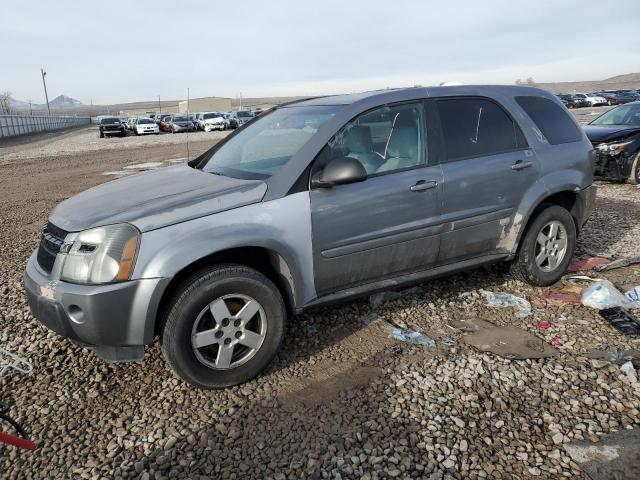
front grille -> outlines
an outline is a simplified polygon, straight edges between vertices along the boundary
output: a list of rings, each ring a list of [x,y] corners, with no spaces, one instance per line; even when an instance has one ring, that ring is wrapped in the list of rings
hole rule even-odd
[[[58,253],[68,233],[64,230],[57,227],[49,222],[44,229],[37,254],[37,261],[41,268],[48,273],[50,273],[53,267],[57,253]]]

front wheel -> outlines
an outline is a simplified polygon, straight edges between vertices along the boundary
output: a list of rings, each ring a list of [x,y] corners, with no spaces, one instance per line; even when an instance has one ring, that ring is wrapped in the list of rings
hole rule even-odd
[[[549,286],[560,280],[568,265],[574,252],[576,240],[576,226],[573,218],[567,210],[559,206],[550,204],[543,204],[538,209],[538,213],[528,226],[521,240],[515,257],[510,266],[511,274],[516,278],[535,286]]]
[[[274,357],[282,341],[286,318],[286,309],[281,295],[276,286],[266,277],[254,269],[239,265],[221,265],[196,273],[179,287],[168,308],[161,337],[162,350],[165,358],[175,373],[186,382],[197,387],[209,389],[236,385],[252,379],[265,369]]]

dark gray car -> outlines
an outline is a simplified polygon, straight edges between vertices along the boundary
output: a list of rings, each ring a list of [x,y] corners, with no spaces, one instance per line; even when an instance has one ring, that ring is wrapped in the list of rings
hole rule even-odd
[[[514,277],[535,285],[551,285],[561,277],[572,255],[577,236],[594,206],[593,147],[564,106],[550,93],[529,87],[459,86],[392,90],[311,99],[281,106],[242,127],[190,164],[152,171],[103,184],[62,202],[51,214],[39,247],[28,262],[24,281],[33,314],[57,333],[86,345],[107,361],[141,360],[145,346],[159,336],[166,359],[179,376],[195,386],[210,388],[239,384],[257,375],[272,360],[284,336],[286,318],[304,309],[495,262],[509,262]]]

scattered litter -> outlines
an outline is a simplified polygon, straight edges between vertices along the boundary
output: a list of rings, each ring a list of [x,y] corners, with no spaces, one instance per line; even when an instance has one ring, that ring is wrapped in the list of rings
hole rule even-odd
[[[640,448],[640,428],[624,429],[604,436],[596,443],[584,440],[572,442],[564,445],[565,450],[574,462],[578,464],[591,480],[637,479],[640,471],[640,456],[638,452]]]
[[[434,348],[436,345],[435,341],[428,337],[424,334],[420,332],[413,330],[406,329],[399,327],[394,327],[390,325],[392,339],[393,338],[400,341],[426,346],[429,347]]]
[[[638,379],[637,378],[637,374],[633,364],[631,361],[629,361],[625,363],[620,367],[621,372],[625,374],[630,381],[632,383],[636,383]]]
[[[402,353],[402,348],[398,345],[392,345],[388,347],[388,349],[390,352],[390,353],[398,355]]]
[[[554,336],[549,340],[549,342],[548,343],[555,347],[557,347],[561,345],[561,341],[558,337]]]
[[[581,299],[583,305],[599,310],[604,309],[627,306],[631,303],[609,280],[599,280],[584,290]]]
[[[614,307],[605,309],[599,311],[599,314],[604,318],[615,328],[622,333],[629,335],[640,335],[640,321],[625,309],[621,307]]]
[[[145,169],[153,169],[161,167],[163,164],[163,162],[145,162],[147,163],[133,164],[123,167],[126,169],[142,170]]]
[[[399,299],[408,295],[421,293],[423,292],[422,288],[418,287],[414,287],[403,290],[397,291],[385,291],[374,294],[370,296],[369,301],[371,307],[377,307],[387,302],[392,301]]]
[[[527,300],[508,293],[498,293],[482,290],[482,292],[485,296],[488,306],[492,308],[499,308],[514,307],[518,309],[518,311],[515,316],[519,318],[523,318],[531,315],[531,305]]]
[[[547,321],[540,321],[537,325],[538,329],[545,330],[545,331],[549,329],[551,327],[551,323]]]
[[[580,295],[582,294],[583,288],[577,285],[573,284],[566,284],[550,291],[544,298],[547,301],[558,303],[564,303],[575,304],[579,305],[581,302]]]
[[[629,301],[637,304],[640,305],[640,286],[636,286],[629,290],[625,293],[625,296]]]
[[[590,257],[585,259],[572,259],[568,266],[566,270],[567,273],[575,273],[581,271],[593,270],[596,266],[605,264],[610,263],[610,259],[603,257]]]
[[[586,355],[590,358],[598,360],[604,360],[619,365],[623,365],[623,364],[631,361],[635,368],[640,368],[640,350],[631,349],[629,350],[623,350],[616,348],[611,348],[608,350],[598,350],[594,349],[589,351]]]
[[[558,355],[558,351],[540,338],[520,328],[513,326],[498,326],[484,320],[474,319],[452,321],[450,325],[465,332],[471,332],[461,338],[463,342],[484,352],[489,352],[510,359],[516,360],[545,358]]]
[[[371,313],[364,315],[360,318],[361,323],[368,325],[377,321],[381,320],[380,316],[375,312],[371,312]]]
[[[606,264],[595,266],[593,269],[600,272],[603,271],[619,268],[627,266],[634,264],[640,263],[640,257],[633,257],[627,258],[620,259],[610,262]]]
[[[455,346],[457,342],[452,338],[447,336],[440,336],[439,339],[442,344],[448,346]]]
[[[32,365],[30,360],[23,358],[0,347],[0,378],[11,368],[16,370],[21,373],[27,374],[32,371]]]
[[[562,278],[571,282],[585,281],[589,281],[593,282],[599,280],[585,275],[567,275]]]

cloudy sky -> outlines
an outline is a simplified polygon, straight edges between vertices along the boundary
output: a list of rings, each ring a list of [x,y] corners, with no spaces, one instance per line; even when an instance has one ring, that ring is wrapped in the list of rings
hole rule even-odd
[[[389,87],[438,84],[443,81],[460,81],[466,83],[513,83],[515,79],[531,77],[540,82],[599,79],[640,70],[639,0],[610,0],[598,10],[578,0],[485,0],[434,1],[430,0],[323,0],[317,3],[298,0],[249,0],[237,1],[177,0],[113,1],[91,2],[84,0],[23,0],[3,2],[0,15],[0,91],[12,91],[14,98],[44,103],[40,67],[46,69],[50,99],[62,93],[88,103],[100,104],[142,100],[185,98],[188,86],[192,97],[215,95],[230,96],[298,95],[349,92]]]

